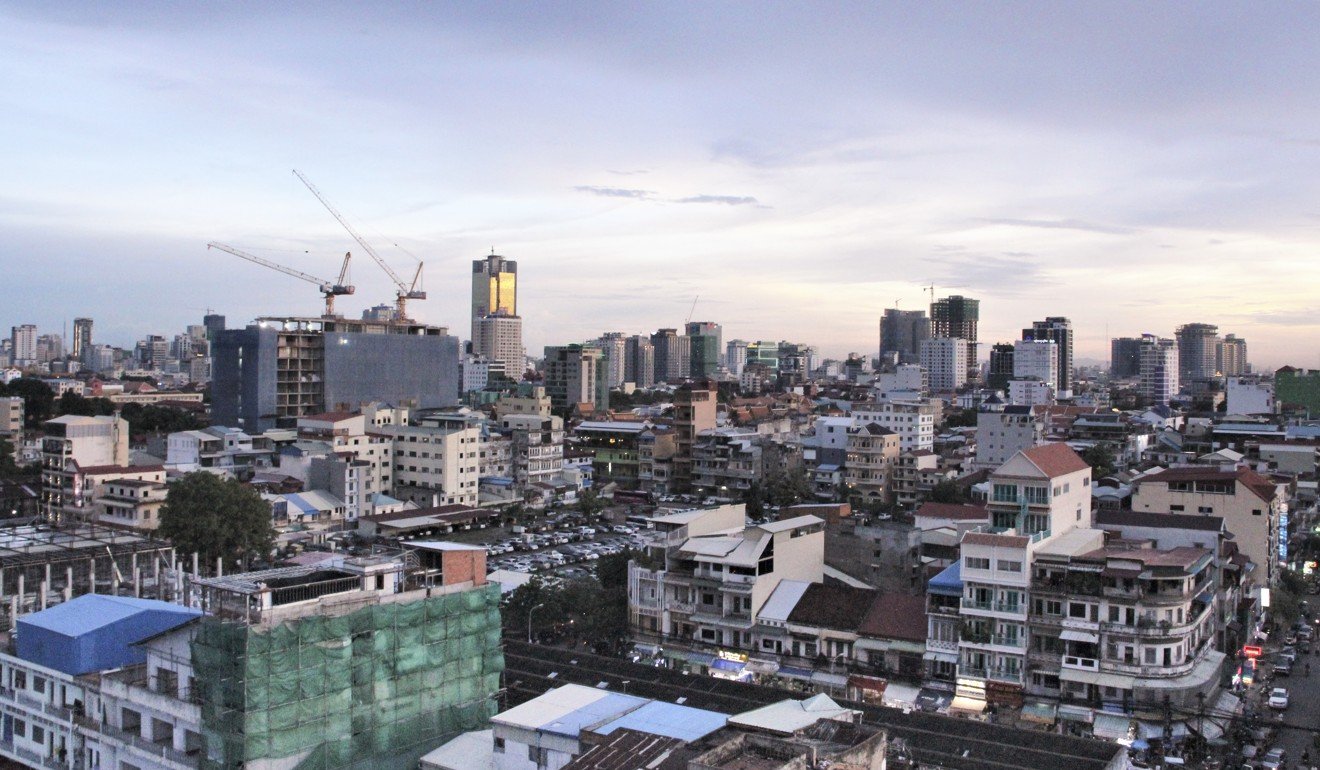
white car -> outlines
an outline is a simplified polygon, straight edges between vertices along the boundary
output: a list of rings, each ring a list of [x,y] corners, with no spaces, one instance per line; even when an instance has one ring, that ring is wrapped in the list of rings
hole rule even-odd
[[[1289,691],[1285,688],[1277,687],[1272,689],[1269,696],[1268,703],[1269,707],[1274,709],[1283,710],[1287,708],[1289,704]]]

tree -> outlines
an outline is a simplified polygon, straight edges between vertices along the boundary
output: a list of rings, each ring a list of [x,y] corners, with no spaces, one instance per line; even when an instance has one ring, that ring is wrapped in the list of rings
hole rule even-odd
[[[55,397],[53,391],[44,383],[36,379],[23,377],[12,381],[5,389],[3,395],[22,397],[24,401],[25,419],[25,426],[30,429],[40,428],[41,424],[50,419],[54,416]]]
[[[767,492],[770,503],[777,506],[787,506],[811,499],[813,490],[804,466],[797,466],[777,476],[770,481]]]
[[[606,507],[604,502],[594,490],[590,489],[584,489],[579,495],[578,507],[580,511],[584,516],[589,517],[596,515]]]
[[[15,461],[15,452],[13,444],[8,439],[0,437],[0,479],[5,479],[12,478],[21,473],[21,470]]]
[[[1081,456],[1084,462],[1091,466],[1093,478],[1099,479],[1111,475],[1115,470],[1115,457],[1112,447],[1106,443],[1100,443],[1086,448]]]
[[[929,499],[931,502],[942,503],[960,504],[966,502],[965,494],[963,490],[956,482],[947,479],[939,482],[932,488]]]
[[[209,567],[220,557],[229,566],[267,559],[272,551],[275,535],[270,507],[255,490],[232,479],[226,479],[204,471],[197,471],[186,475],[170,485],[157,534],[169,540],[182,555],[197,553],[201,561]]]

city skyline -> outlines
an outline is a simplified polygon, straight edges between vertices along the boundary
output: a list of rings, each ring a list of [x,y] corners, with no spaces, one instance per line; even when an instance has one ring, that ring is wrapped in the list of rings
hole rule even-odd
[[[290,173],[303,169],[401,274],[422,258],[428,299],[409,306],[418,319],[467,336],[470,263],[493,249],[518,263],[526,349],[681,326],[687,317],[721,323],[725,339],[783,339],[814,345],[827,357],[876,351],[878,319],[886,308],[929,309],[928,287],[981,300],[981,355],[1041,317],[1072,319],[1078,359],[1107,360],[1110,340],[1205,322],[1246,339],[1254,366],[1320,364],[1320,308],[1304,288],[1320,284],[1320,264],[1312,255],[1318,138],[1307,133],[1320,73],[1315,8],[1280,5],[1157,7],[1117,2],[1077,8],[1025,2],[1008,14],[997,8],[671,6],[662,10],[583,4],[557,9],[481,5],[358,13],[351,6],[265,8],[242,15],[152,3],[130,10],[16,3],[0,10],[0,35],[9,50],[0,137],[12,149],[0,210],[6,327],[29,322],[52,333],[81,316],[95,318],[97,341],[125,345],[148,334],[180,330],[212,307],[237,327],[260,315],[320,314],[316,288],[204,248],[217,239],[319,276],[333,276],[345,251],[353,251],[354,297],[340,299],[346,317],[393,299],[392,285]]]

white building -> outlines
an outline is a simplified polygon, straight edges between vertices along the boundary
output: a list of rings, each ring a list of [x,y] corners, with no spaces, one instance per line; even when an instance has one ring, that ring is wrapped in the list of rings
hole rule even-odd
[[[1234,415],[1277,414],[1278,410],[1273,382],[1255,377],[1240,376],[1227,378],[1227,414]]]
[[[1028,406],[1009,406],[1000,411],[983,410],[978,413],[977,420],[975,465],[977,469],[994,469],[1002,465],[1018,452],[1043,443],[1044,424],[1042,419],[1038,418]]]
[[[1053,340],[1019,340],[1014,343],[1013,362],[1013,378],[1019,380],[1036,380],[1056,390],[1058,386],[1059,360],[1059,347]]]
[[[474,352],[493,362],[499,362],[507,376],[515,381],[521,380],[523,374],[526,370],[526,354],[522,339],[522,318],[514,315],[495,314],[482,317],[476,321],[478,335],[473,341]]]
[[[37,361],[37,327],[31,323],[12,327],[11,332],[11,351],[10,358],[14,366],[21,368],[34,365]]]
[[[1051,405],[1055,403],[1055,389],[1050,385],[1037,379],[1009,380],[1008,387],[1008,400],[1011,405],[1024,406]]]
[[[473,425],[460,428],[425,426],[396,426],[381,426],[377,431],[393,439],[393,496],[401,500],[414,502],[425,507],[454,504],[474,506],[478,503],[480,427]]]
[[[970,358],[968,341],[960,338],[939,337],[922,340],[920,352],[921,366],[927,371],[930,390],[934,392],[954,392],[966,384]]]
[[[1178,345],[1174,340],[1159,338],[1153,335],[1143,335],[1139,351],[1141,394],[1146,400],[1149,406],[1166,405],[1177,395],[1180,386],[1179,373],[1179,356]]]
[[[888,400],[873,402],[861,402],[853,404],[852,413],[854,424],[876,423],[900,435],[900,449],[904,452],[923,450],[933,450],[935,422],[941,410],[938,401],[927,399],[923,400]]]
[[[880,373],[873,387],[879,397],[884,397],[894,393],[909,393],[917,397],[924,396],[929,390],[929,379],[926,371],[922,366],[914,364],[900,364],[893,371]]]

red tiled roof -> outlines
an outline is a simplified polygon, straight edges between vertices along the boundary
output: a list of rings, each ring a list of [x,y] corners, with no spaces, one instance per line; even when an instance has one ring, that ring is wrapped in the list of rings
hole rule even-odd
[[[923,642],[927,639],[927,622],[925,614],[925,600],[923,596],[891,593],[876,596],[859,628],[859,633],[868,636],[887,639],[899,639]]]
[[[1089,470],[1090,466],[1073,450],[1065,443],[1050,443],[1022,450],[1023,455],[1049,477],[1053,478],[1085,470]]]
[[[988,518],[988,512],[986,508],[978,505],[925,502],[913,514],[918,517],[946,518],[956,520],[984,520]]]

